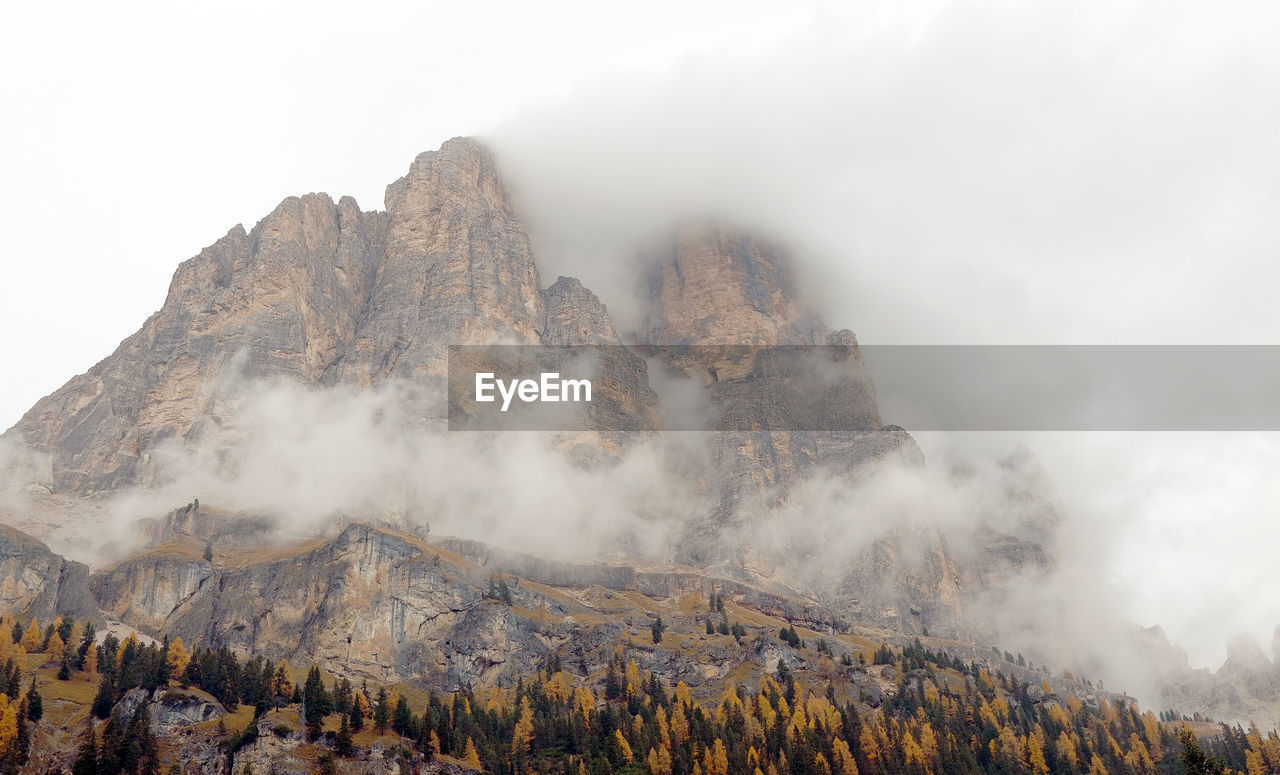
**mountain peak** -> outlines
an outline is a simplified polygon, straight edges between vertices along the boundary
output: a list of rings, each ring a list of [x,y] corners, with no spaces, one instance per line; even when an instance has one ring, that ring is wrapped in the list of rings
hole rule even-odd
[[[678,226],[668,241],[645,257],[646,269],[641,293],[651,304],[640,334],[644,342],[656,344],[719,344],[728,345],[798,343],[815,343],[810,315],[799,305],[790,256],[782,246],[752,233],[707,221]]]
[[[443,143],[439,149],[420,153],[414,160],[407,174],[387,186],[384,203],[387,212],[393,212],[405,205],[404,197],[411,189],[434,192],[437,196],[460,199],[476,206],[510,211],[512,207],[508,191],[500,175],[491,151],[479,141],[470,137],[455,137]]]

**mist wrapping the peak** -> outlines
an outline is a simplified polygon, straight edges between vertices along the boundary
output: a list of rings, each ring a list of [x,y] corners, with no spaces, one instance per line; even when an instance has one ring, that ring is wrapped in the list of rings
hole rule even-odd
[[[1280,64],[1267,39],[1278,27],[1275,11],[1254,3],[1175,9],[1138,1],[1104,9],[1057,2],[1033,6],[935,4],[817,11],[808,26],[768,45],[692,54],[662,74],[601,76],[556,100],[531,106],[487,133],[527,221],[543,272],[577,275],[606,301],[621,329],[636,330],[640,313],[635,247],[688,217],[715,218],[778,239],[794,253],[799,286],[831,326],[853,328],[864,344],[1173,344],[1274,343],[1278,329],[1269,290],[1280,281],[1269,255],[1280,242],[1272,212],[1279,159],[1267,138],[1280,120],[1280,102],[1257,98],[1280,84]],[[1272,573],[1261,546],[1274,546],[1277,500],[1268,473],[1280,448],[1276,433],[1127,433],[967,435],[961,443],[989,451],[1025,441],[1036,449],[1063,496],[1065,531],[1080,545],[1069,566],[1112,590],[1094,601],[1097,610],[1164,627],[1201,667],[1221,665],[1230,633],[1248,631],[1265,644],[1280,617],[1280,600],[1258,584]]]
[[[175,274],[176,323],[126,341],[125,354],[182,342],[167,356],[77,378],[44,415],[67,420],[64,438],[83,441],[79,411],[102,424],[103,455],[68,454],[56,486],[97,495],[75,505],[114,520],[117,545],[69,541],[55,548],[101,562],[127,550],[129,524],[197,498],[225,509],[273,515],[287,534],[323,532],[335,515],[393,520],[550,557],[689,561],[690,552],[836,597],[857,589],[867,616],[923,617],[890,593],[898,580],[943,600],[982,583],[983,556],[1002,551],[1018,571],[996,580],[999,594],[967,601],[997,643],[1058,667],[1072,665],[1143,696],[1153,691],[1151,666],[1125,645],[1134,623],[1162,625],[1198,666],[1218,666],[1235,632],[1268,644],[1280,607],[1271,588],[1280,442],[1275,433],[916,434],[923,456],[904,445],[854,476],[835,465],[759,482],[733,466],[780,450],[755,438],[675,434],[608,449],[607,461],[582,466],[528,434],[449,434],[424,407],[446,343],[531,341],[543,330],[552,277],[567,275],[563,297],[584,310],[577,330],[634,340],[673,329],[650,325],[654,268],[731,240],[761,266],[785,256],[796,304],[770,306],[760,332],[836,335],[846,327],[870,344],[1271,343],[1275,336],[1276,249],[1274,128],[1280,117],[1276,86],[1275,9],[1247,4],[1171,9],[1148,2],[1101,10],[1056,2],[1032,6],[931,4],[812,8],[778,35],[690,48],[660,68],[606,70],[477,122],[497,162],[464,140],[419,157],[386,191],[387,212],[361,212],[351,198],[289,197],[253,230],[235,229]],[[51,473],[7,451],[14,474],[0,507],[30,522],[58,509]],[[138,432],[94,380],[170,374],[156,394],[193,411],[146,414]],[[1021,443],[1033,450],[1054,486],[1057,521],[1039,521],[1005,456]],[[221,349],[190,346],[182,332],[209,334],[244,310],[264,313],[240,328],[258,360],[226,366]],[[698,387],[650,364],[648,377],[673,417],[710,411]],[[383,180],[358,180],[361,202],[383,201]],[[823,442],[804,437],[778,455],[802,459]],[[309,314],[335,298],[346,304],[336,316]],[[698,297],[675,311],[698,326]],[[383,136],[387,116],[350,137]],[[727,471],[734,486],[718,490],[706,482]],[[845,572],[852,557],[870,557],[861,571]],[[358,145],[326,135],[327,149]],[[183,391],[186,380],[218,391]],[[869,581],[884,566],[892,582]]]

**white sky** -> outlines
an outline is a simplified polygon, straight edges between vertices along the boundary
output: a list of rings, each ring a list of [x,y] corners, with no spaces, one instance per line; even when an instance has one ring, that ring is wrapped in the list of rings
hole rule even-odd
[[[160,306],[174,268],[239,222],[249,227],[285,196],[313,191],[354,195],[365,209],[381,208],[383,187],[404,172],[414,156],[457,134],[491,135],[535,222],[545,283],[561,271],[576,274],[624,313],[613,253],[667,207],[702,203],[763,223],[812,252],[810,285],[822,286],[830,323],[853,328],[864,342],[1280,343],[1280,219],[1280,27],[1275,4],[1131,2],[850,3],[650,2],[638,3],[269,3],[20,5],[8,8],[0,34],[0,199],[0,354],[6,367],[0,394],[0,426],[7,427],[38,399],[106,355]],[[1147,587],[1128,604],[1135,620],[1164,624],[1203,663],[1222,657],[1220,629],[1249,629],[1266,644],[1280,615],[1267,556],[1194,540],[1207,532],[1265,537],[1252,546],[1278,546],[1274,436],[1167,444],[1100,439],[1055,447],[1043,455],[1069,502],[1114,540],[1105,573],[1122,582],[1158,572],[1171,583]],[[1179,574],[1193,562],[1222,572]]]

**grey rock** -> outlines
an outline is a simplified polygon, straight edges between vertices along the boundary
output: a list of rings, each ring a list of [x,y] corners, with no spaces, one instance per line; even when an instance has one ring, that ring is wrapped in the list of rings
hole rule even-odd
[[[46,622],[62,614],[80,618],[100,619],[100,612],[89,590],[88,566],[59,557],[36,539],[10,526],[0,524],[0,609],[16,613],[22,617],[36,617]]]

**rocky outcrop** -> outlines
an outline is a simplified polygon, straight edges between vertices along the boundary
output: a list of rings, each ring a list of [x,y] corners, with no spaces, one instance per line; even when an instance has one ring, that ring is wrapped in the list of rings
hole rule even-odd
[[[708,420],[705,451],[675,462],[715,505],[711,513],[692,519],[679,547],[678,560],[696,565],[735,563],[734,557],[753,556],[747,564],[801,576],[803,559],[734,545],[724,535],[749,532],[785,504],[794,486],[818,474],[853,480],[886,459],[916,464],[922,459],[913,439],[899,427],[882,427],[873,387],[852,332],[829,330],[798,298],[789,256],[783,249],[757,236],[704,223],[680,227],[667,244],[641,258],[646,270],[640,294],[647,308],[639,337],[664,362],[669,375],[701,387]],[[863,615],[884,586],[885,558],[848,558],[853,568],[841,587],[859,601],[848,608],[850,614]],[[914,566],[917,552],[902,544],[890,554],[895,560]],[[893,615],[894,605],[875,602],[869,609]],[[936,543],[925,552],[928,558],[945,551]],[[939,583],[953,575],[944,567],[936,573]],[[938,587],[931,603],[948,594]]]
[[[418,155],[406,176],[387,186],[385,202],[389,226],[385,253],[378,268],[366,313],[338,371],[339,378],[366,386],[391,376],[415,378],[440,377],[445,373],[445,344],[537,344],[545,316],[539,280],[528,238],[489,151],[471,139],[455,138],[436,151]]]
[[[176,612],[191,605],[194,597],[214,575],[213,563],[203,559],[201,542],[173,540],[141,555],[112,566],[108,571],[95,573],[90,580],[90,590],[106,613],[146,633],[160,637],[168,621]]]
[[[239,380],[284,377],[315,381],[330,373],[361,317],[385,238],[386,215],[361,212],[350,197],[335,203],[324,193],[286,199],[248,234],[240,225],[195,257],[178,266],[163,307],[108,357],[35,405],[9,433],[18,435],[40,461],[48,483],[58,491],[88,492],[150,481],[150,454],[167,439],[195,442],[230,419]]]
[[[88,568],[82,564],[66,560],[50,551],[46,546],[30,536],[7,525],[0,525],[0,610],[17,614],[23,618],[36,617],[46,622],[59,615],[68,615],[79,618],[98,618],[100,613],[88,588]]]
[[[162,734],[170,733],[179,728],[219,719],[226,715],[226,709],[213,697],[199,690],[158,689],[153,692],[140,687],[128,690],[112,709],[125,719],[131,718],[139,706],[145,703],[154,730]]]
[[[182,637],[185,642],[226,644],[242,653],[261,654],[274,661],[284,658],[303,664],[313,661],[336,672],[375,681],[414,680],[437,687],[454,687],[469,682],[508,684],[538,668],[551,649],[581,635],[571,615],[582,608],[562,598],[513,583],[510,603],[491,594],[493,573],[466,563],[439,562],[439,553],[416,539],[356,523],[331,540],[299,547],[246,554],[220,568],[172,552],[154,551],[94,574],[93,588],[105,610],[144,632]],[[604,638],[609,627],[594,637]]]
[[[541,292],[545,311],[545,319],[542,330],[542,343],[557,345],[617,345],[621,343],[605,305],[577,279],[561,276],[548,288]]]
[[[908,432],[882,422],[870,376],[852,332],[828,328],[798,293],[790,258],[782,247],[751,233],[708,224],[682,226],[663,247],[644,255],[643,324],[633,340],[657,360],[624,349],[605,304],[577,280],[562,277],[543,291],[528,236],[491,154],[473,139],[457,138],[415,158],[406,175],[387,187],[384,212],[363,212],[352,199],[316,194],[288,198],[250,230],[238,226],[176,270],[165,304],[109,357],[35,406],[7,436],[24,445],[40,483],[58,497],[160,483],[165,446],[208,445],[215,474],[234,474],[236,446],[249,438],[237,415],[248,386],[264,380],[349,389],[392,385],[397,408],[428,431],[456,407],[445,391],[448,344],[609,345],[601,354],[588,424],[627,433],[550,433],[545,441],[581,467],[606,466],[643,443],[692,503],[665,558],[741,584],[753,596],[773,583],[817,602],[812,610],[777,603],[778,611],[813,622],[868,620],[912,632],[944,629],[963,615],[966,585],[980,588],[1007,578],[998,572],[963,575],[944,540],[926,525],[870,537],[815,585],[805,556],[754,538],[780,514],[801,484],[818,476],[857,481],[884,464],[919,465],[922,456]],[[271,520],[199,509],[195,503],[143,526],[148,551],[94,575],[91,590],[106,611],[146,631],[230,644],[276,656],[313,655],[361,674],[432,675],[434,680],[506,680],[574,630],[566,602],[522,588],[523,601],[561,621],[550,629],[533,627],[515,606],[493,606],[484,576],[445,575],[427,563],[415,541],[355,525],[299,555],[275,556],[267,548],[244,562],[216,564],[202,560],[205,541],[229,552],[280,539]],[[680,400],[654,391],[658,383],[686,386],[710,419],[695,444],[674,444],[656,434]],[[1041,539],[1015,530],[997,530],[989,542],[993,566],[1042,563]],[[667,582],[637,573],[634,584]],[[675,573],[671,584],[694,583]],[[404,594],[385,594],[394,582]]]
[[[367,387],[398,376],[417,381],[437,402],[421,399],[432,416],[443,417],[443,401],[429,391],[443,375],[446,343],[537,343],[545,316],[530,245],[488,151],[472,140],[456,139],[417,158],[406,176],[387,188],[387,212],[363,212],[349,196],[335,203],[324,193],[288,198],[249,232],[239,226],[176,270],[164,305],[108,357],[37,404],[5,435],[20,438],[40,479],[55,491],[84,493],[155,481],[151,455],[166,440],[191,444],[234,428],[236,401],[247,381],[282,378],[315,385],[345,382]]]
[[[216,545],[221,549],[271,543],[276,537],[277,529],[276,520],[262,515],[229,513],[216,508],[202,507],[198,499],[157,519],[150,518],[138,520],[134,525],[146,549],[154,548],[171,541],[189,539]]]
[[[1149,659],[1149,664],[1158,679],[1158,701],[1180,714],[1200,713],[1214,720],[1247,725],[1252,721],[1266,730],[1280,724],[1280,669],[1269,659],[1255,639],[1248,635],[1237,636],[1228,642],[1227,658],[1217,671],[1189,668],[1185,652],[1171,645],[1159,627],[1141,630],[1139,655]]]
[[[217,719],[226,715],[226,709],[213,697],[197,690],[160,689],[151,694],[149,710],[152,724],[162,732]]]
[[[650,304],[638,338],[643,344],[682,345],[826,344],[827,330],[805,312],[797,298],[790,258],[780,247],[755,236],[709,224],[687,224],[677,229],[668,243],[642,257],[644,272],[642,293]]]

